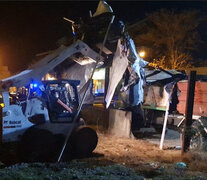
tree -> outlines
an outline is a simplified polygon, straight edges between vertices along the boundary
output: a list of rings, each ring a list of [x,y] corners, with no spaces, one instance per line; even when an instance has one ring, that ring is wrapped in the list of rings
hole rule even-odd
[[[140,45],[146,47],[149,53],[147,57],[149,61],[156,64],[165,69],[180,69],[184,67],[188,67],[192,66],[193,59],[192,55],[194,51],[198,50],[198,45],[202,42],[198,32],[198,28],[203,19],[204,19],[199,11],[187,11],[177,12],[174,10],[169,10],[163,9],[156,12],[147,15],[146,19],[140,23],[129,26],[128,31],[131,32],[133,38],[134,38],[136,46],[139,47]]]

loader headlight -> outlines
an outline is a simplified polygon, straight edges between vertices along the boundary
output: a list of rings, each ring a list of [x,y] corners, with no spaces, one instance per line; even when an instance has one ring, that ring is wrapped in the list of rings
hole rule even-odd
[[[0,105],[3,109],[5,107],[4,103],[0,103]]]
[[[31,83],[30,86],[31,89],[39,87],[38,86],[38,84],[36,83]]]
[[[36,88],[38,86],[35,82],[35,84],[33,84],[33,87]]]

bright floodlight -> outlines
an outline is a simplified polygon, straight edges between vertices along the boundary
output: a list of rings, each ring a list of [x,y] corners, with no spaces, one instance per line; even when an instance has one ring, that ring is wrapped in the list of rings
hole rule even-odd
[[[145,52],[143,51],[142,50],[139,54],[140,57],[144,57],[145,56]]]

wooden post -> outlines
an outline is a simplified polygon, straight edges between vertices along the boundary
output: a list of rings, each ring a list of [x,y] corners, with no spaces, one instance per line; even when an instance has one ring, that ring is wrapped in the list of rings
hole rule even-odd
[[[187,96],[186,101],[185,118],[184,125],[184,129],[182,139],[182,153],[186,152],[188,149],[190,145],[191,133],[190,134],[191,130],[192,121],[193,109],[194,101],[195,87],[196,75],[196,71],[190,71],[190,74],[188,78]]]

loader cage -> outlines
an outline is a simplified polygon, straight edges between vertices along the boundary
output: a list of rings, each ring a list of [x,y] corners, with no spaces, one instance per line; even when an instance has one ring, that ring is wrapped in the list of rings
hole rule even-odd
[[[77,111],[77,110],[79,103],[79,99],[78,94],[77,87],[80,83],[80,81],[74,80],[55,80],[51,81],[43,81],[43,82],[45,89],[44,93],[42,94],[43,100],[44,98],[48,109],[49,115],[51,122],[60,123],[68,123],[72,122],[73,119]]]

